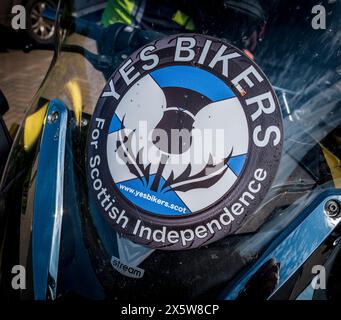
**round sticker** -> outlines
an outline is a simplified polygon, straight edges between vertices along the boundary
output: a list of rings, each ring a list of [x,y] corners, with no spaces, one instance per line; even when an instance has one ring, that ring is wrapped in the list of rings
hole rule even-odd
[[[175,250],[192,248],[212,242],[237,231],[262,201],[276,173],[281,154],[283,134],[281,112],[274,91],[260,68],[241,51],[226,43],[211,37],[193,34],[187,34],[167,37],[147,45],[134,53],[117,69],[109,80],[100,97],[91,120],[87,145],[87,172],[91,199],[96,203],[98,210],[119,233],[133,241],[154,248]]]

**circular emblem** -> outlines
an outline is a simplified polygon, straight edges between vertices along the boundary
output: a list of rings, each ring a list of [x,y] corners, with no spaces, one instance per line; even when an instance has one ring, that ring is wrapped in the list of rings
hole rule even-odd
[[[100,212],[115,230],[135,242],[155,248],[175,250],[192,248],[215,241],[238,230],[264,198],[276,173],[281,155],[283,130],[280,108],[273,89],[260,68],[241,51],[230,45],[212,37],[193,34],[184,34],[164,38],[147,45],[134,53],[117,69],[109,80],[99,99],[90,124],[87,146],[87,171],[90,195]]]

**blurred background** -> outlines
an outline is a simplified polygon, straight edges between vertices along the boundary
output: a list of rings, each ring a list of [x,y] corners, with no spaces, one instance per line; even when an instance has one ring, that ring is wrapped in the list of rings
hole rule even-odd
[[[335,0],[310,1],[298,0],[290,2],[275,0],[242,0],[238,1],[228,0],[217,0],[213,2],[202,0],[191,1],[185,0],[150,0],[146,2],[143,18],[137,24],[136,12],[124,12],[135,1],[140,4],[139,0],[82,0],[72,1],[66,0],[65,4],[73,4],[71,16],[107,26],[116,22],[133,25],[138,28],[168,33],[197,32],[227,39],[231,43],[247,52],[265,72],[273,85],[286,89],[287,94],[296,93],[291,106],[298,105],[297,100],[303,101],[305,95],[312,88],[311,84],[320,76],[328,78],[318,89],[321,90],[336,82],[334,78],[330,81],[329,74],[340,76],[340,31],[339,27],[340,17],[339,3]],[[58,0],[1,0],[0,7],[0,87],[7,99],[11,108],[3,117],[9,129],[13,123],[20,123],[33,97],[47,72],[53,53],[54,27],[53,20],[46,18],[47,11],[56,9]],[[314,15],[311,11],[313,6],[321,3],[325,6],[327,17],[327,28],[323,30],[315,30],[310,26]],[[14,5],[24,5],[26,12],[26,29],[19,32],[12,29],[11,22],[14,15],[11,12]],[[98,93],[94,88],[84,85],[85,78],[80,77],[79,82],[82,88],[83,98],[90,96],[90,104],[85,104],[85,108],[92,109]],[[78,72],[85,68],[77,57],[71,64]],[[91,47],[87,38],[87,49],[96,53],[99,42],[93,41]],[[71,37],[73,43],[83,42],[84,38],[74,33]],[[292,116],[286,100],[284,112]],[[128,14],[135,15],[133,19]],[[103,87],[101,78],[100,87]]]
[[[23,118],[25,111],[28,107],[33,96],[35,94],[45,75],[52,57],[52,50],[34,50],[27,54],[22,51],[27,46],[34,43],[39,43],[52,44],[54,35],[54,25],[52,21],[48,21],[43,18],[43,12],[47,7],[56,8],[58,0],[1,0],[0,9],[0,87],[8,101],[10,108],[8,112],[4,115],[4,119],[9,129],[13,123],[19,123]],[[26,29],[18,31],[13,30],[11,23],[14,14],[11,12],[19,13],[18,9],[14,10],[18,5],[22,5],[26,10]]]
[[[35,50],[28,53],[23,52],[23,48],[27,40],[24,35],[13,31],[9,28],[1,27],[0,32],[1,43],[0,46],[0,87],[7,99],[10,107],[9,111],[4,115],[4,119],[9,129],[13,123],[20,123],[24,116],[26,110],[30,104],[30,102],[40,85],[47,71],[52,58],[53,50]]]

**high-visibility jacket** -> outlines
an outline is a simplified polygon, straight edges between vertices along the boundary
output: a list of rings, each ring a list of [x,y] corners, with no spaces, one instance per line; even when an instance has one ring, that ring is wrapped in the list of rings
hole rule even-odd
[[[107,4],[102,17],[102,22],[104,26],[107,26],[118,22],[133,25],[139,26],[145,29],[157,29],[158,31],[177,30],[181,30],[195,31],[195,26],[191,17],[178,8],[180,2],[175,0],[171,1],[145,0],[108,0]]]

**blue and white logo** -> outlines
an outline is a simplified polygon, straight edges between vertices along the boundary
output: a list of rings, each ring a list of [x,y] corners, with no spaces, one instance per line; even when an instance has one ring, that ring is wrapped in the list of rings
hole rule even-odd
[[[273,89],[259,67],[240,50],[215,38],[193,34],[171,36],[155,41],[132,54],[111,76],[99,99],[90,123],[87,146],[87,171],[90,195],[99,211],[119,234],[134,242],[155,249],[175,250],[192,248],[213,242],[227,235],[237,232],[249,216],[254,213],[266,194],[275,176],[281,155],[283,135],[281,111]],[[116,268],[127,268],[113,259]]]
[[[236,96],[226,83],[210,72],[193,66],[174,65],[157,69],[139,80],[131,86],[118,105],[110,123],[107,147],[108,162],[113,181],[122,195],[135,205],[151,213],[170,216],[188,215],[209,207],[228,192],[241,174],[247,157],[249,137],[247,120],[241,104]]]

